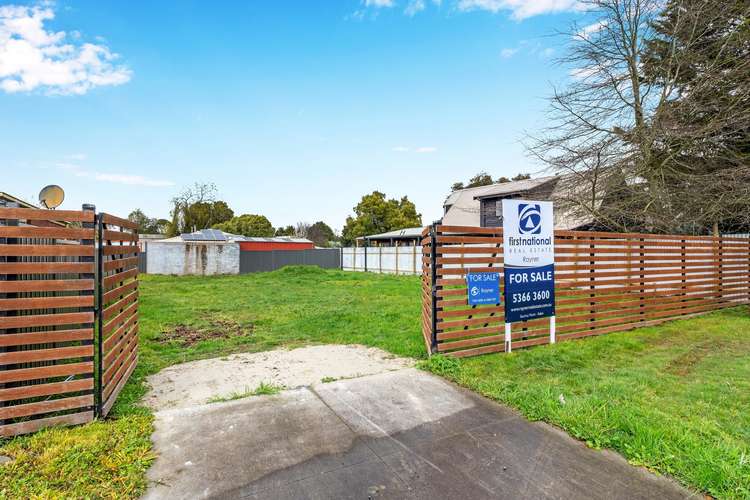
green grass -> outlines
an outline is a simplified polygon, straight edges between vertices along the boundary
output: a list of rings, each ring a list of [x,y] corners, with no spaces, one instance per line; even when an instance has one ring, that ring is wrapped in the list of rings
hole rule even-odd
[[[69,497],[137,497],[146,488],[145,471],[153,459],[150,450],[152,415],[138,403],[146,392],[145,377],[167,366],[189,360],[317,343],[362,344],[381,348],[397,355],[425,359],[420,327],[420,279],[296,267],[267,273],[228,277],[185,277],[143,276],[141,287],[140,363],[113,410],[111,419],[75,428],[54,429],[0,443],[0,453],[14,457],[12,464],[0,465],[0,498]],[[480,393],[519,409],[530,419],[548,421],[594,447],[616,449],[632,462],[675,477],[692,488],[725,498],[750,498],[750,315],[745,307],[654,327],[541,347],[461,360],[436,356],[422,362],[424,367]],[[176,327],[209,334],[223,328],[232,333],[228,338],[212,338],[188,345],[178,340],[165,340]]]
[[[379,347],[402,356],[425,357],[419,322],[419,280],[413,277],[398,277],[294,267],[273,272],[239,276],[201,277],[142,276],[140,288],[140,357],[138,366],[119,398],[107,420],[73,428],[59,428],[0,442],[0,454],[12,457],[15,461],[0,466],[0,498],[137,498],[146,488],[145,472],[154,458],[151,453],[152,414],[138,403],[147,391],[145,378],[167,366],[191,360],[222,356],[236,352],[256,352],[284,346],[296,346],[314,343],[357,343]],[[200,331],[215,330],[234,324],[247,334],[202,341],[188,347],[177,341],[161,342],[162,334],[181,324]],[[261,392],[275,391],[268,385]]]
[[[254,396],[269,395],[274,395],[280,393],[284,388],[281,386],[261,382],[257,388],[253,390],[247,388],[242,392],[233,392],[226,396],[215,396],[209,399],[207,403],[227,402]]]
[[[515,407],[531,420],[543,420],[556,425],[595,448],[611,448],[623,454],[630,462],[676,478],[691,488],[722,498],[750,498],[750,316],[744,307],[634,331],[516,351],[510,355],[494,355],[458,360],[435,356],[421,366],[488,397]]]

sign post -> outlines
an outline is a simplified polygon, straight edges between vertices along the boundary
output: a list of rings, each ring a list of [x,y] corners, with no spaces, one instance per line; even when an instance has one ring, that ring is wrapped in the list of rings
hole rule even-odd
[[[550,342],[555,343],[554,256],[553,206],[551,202],[504,199],[502,203],[503,221],[505,305],[505,351],[510,352],[512,347],[511,328],[512,323],[546,317],[550,317]]]

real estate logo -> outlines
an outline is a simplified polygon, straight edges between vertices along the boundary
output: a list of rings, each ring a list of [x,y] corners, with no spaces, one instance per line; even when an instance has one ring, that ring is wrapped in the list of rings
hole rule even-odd
[[[539,204],[519,203],[518,208],[519,234],[540,234],[542,225],[542,216]]]

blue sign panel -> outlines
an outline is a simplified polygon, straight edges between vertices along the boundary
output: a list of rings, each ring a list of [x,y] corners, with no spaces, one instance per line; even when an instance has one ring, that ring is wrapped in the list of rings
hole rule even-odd
[[[475,305],[498,304],[501,302],[500,293],[499,273],[495,272],[485,273],[468,272],[466,277],[468,292],[468,304],[471,306]]]
[[[555,316],[554,295],[554,265],[529,268],[506,268],[504,277],[506,301],[505,306],[505,321],[510,323],[551,316]]]
[[[554,222],[551,202],[503,199],[503,224],[505,304],[505,322],[511,323],[538,318],[554,316],[554,241],[553,228]]]

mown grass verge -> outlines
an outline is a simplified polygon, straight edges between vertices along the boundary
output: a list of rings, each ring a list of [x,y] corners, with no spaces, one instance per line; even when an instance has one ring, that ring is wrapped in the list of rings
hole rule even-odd
[[[649,328],[517,351],[509,355],[490,355],[460,360],[434,355],[423,367],[483,395],[517,408],[529,419],[548,421],[595,448],[610,448],[622,453],[630,462],[674,477],[690,488],[721,498],[750,498],[750,317],[746,306]]]

